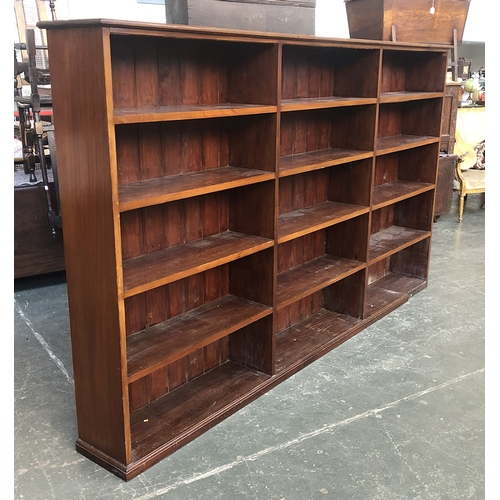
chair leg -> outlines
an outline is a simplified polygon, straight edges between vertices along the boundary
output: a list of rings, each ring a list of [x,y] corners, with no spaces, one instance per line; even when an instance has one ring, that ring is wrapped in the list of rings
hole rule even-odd
[[[462,222],[464,205],[465,196],[461,195],[459,197],[459,210],[458,221],[459,223]]]

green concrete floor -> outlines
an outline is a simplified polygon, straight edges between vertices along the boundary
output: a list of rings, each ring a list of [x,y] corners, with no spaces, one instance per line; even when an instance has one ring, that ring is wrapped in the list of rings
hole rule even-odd
[[[26,500],[203,499],[307,500],[322,499],[351,500],[449,500],[485,498],[485,210],[481,208],[485,195],[469,195],[462,224],[457,223],[456,206],[434,224],[429,285],[407,303],[127,484],[75,452],[76,427],[67,299],[64,273],[15,281],[14,296],[14,498]]]

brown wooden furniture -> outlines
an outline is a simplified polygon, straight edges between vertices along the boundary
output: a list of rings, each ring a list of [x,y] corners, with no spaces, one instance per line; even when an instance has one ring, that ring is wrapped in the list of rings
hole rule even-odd
[[[453,154],[440,155],[438,167],[438,176],[436,184],[436,193],[434,211],[434,221],[436,222],[441,216],[450,213],[453,199],[453,191],[455,175],[455,171],[458,161],[458,156]]]
[[[457,123],[457,114],[459,98],[459,94],[462,84],[457,82],[447,82],[443,109],[440,151],[449,154],[454,154],[455,134]]]
[[[54,272],[65,270],[63,242],[61,230],[54,236],[52,235],[47,215],[47,204],[45,192],[43,185],[31,186],[14,188],[14,279]],[[54,200],[56,195],[54,183],[52,181],[49,185]]]
[[[461,43],[469,8],[470,0],[345,0],[350,36],[356,38],[392,41],[436,43],[449,43],[450,55],[449,65],[453,81],[457,81],[459,75],[458,46]]]
[[[14,198],[14,279],[62,271],[65,269],[62,229],[58,229],[54,236],[49,219],[48,198],[43,181],[43,175],[38,163],[35,171],[36,181],[30,183],[30,172],[25,174],[22,155],[14,160],[14,184],[13,188]],[[48,171],[48,192],[54,208],[58,209],[58,195],[54,130],[50,122],[52,117],[52,109],[42,110],[42,119],[49,118],[48,122],[43,125],[44,135],[46,133],[50,154],[45,160],[51,165]],[[15,129],[15,136],[21,132]]]
[[[425,41],[429,43],[461,43],[469,8],[470,0],[345,0],[350,36],[354,38],[365,38],[377,40],[387,40],[407,42],[416,42]],[[435,10],[434,14],[430,13],[433,6]],[[454,39],[454,30],[456,30],[456,39]]]
[[[78,426],[77,450],[127,481],[400,305],[427,285],[436,177],[448,47],[347,40],[111,21],[80,20],[46,23],[51,54],[54,117],[57,137]],[[81,73],[91,85],[81,85]]]
[[[459,184],[458,194],[459,198],[459,205],[458,222],[462,222],[463,218],[463,212],[466,199],[469,194],[484,194],[486,185],[485,176],[485,170],[480,170],[470,169],[462,171],[460,167],[460,163],[458,163],[455,171],[456,177]],[[484,209],[484,202],[482,207]]]
[[[458,156],[454,154],[455,134],[457,119],[458,97],[461,84],[456,82],[447,82],[443,110],[441,136],[440,149],[441,153],[438,166],[438,175],[436,189],[436,194],[434,212],[434,217],[435,221],[441,216],[450,212],[453,198],[453,187],[455,176],[455,171],[458,160]]]
[[[231,29],[254,30],[293,34],[304,34],[313,35],[315,31],[315,12],[316,0],[166,0],[166,23],[204,26]]]

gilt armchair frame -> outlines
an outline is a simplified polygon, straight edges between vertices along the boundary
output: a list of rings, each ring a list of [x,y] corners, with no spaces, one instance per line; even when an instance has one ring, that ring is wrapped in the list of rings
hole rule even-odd
[[[471,168],[464,171],[461,170],[461,159],[458,160],[455,170],[455,177],[459,184],[458,195],[459,193],[459,203],[458,222],[462,222],[465,201],[468,194],[476,194],[485,193],[485,170],[479,170]]]

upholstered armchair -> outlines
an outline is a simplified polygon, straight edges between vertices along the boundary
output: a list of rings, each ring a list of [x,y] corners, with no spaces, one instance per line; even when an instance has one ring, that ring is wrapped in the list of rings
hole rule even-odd
[[[455,188],[458,192],[459,198],[459,206],[458,221],[462,223],[464,206],[466,199],[469,194],[485,193],[486,178],[485,173],[485,121],[484,108],[461,108],[458,113],[457,120],[457,126],[455,136],[456,140],[454,152],[458,155],[458,160],[455,172]]]

